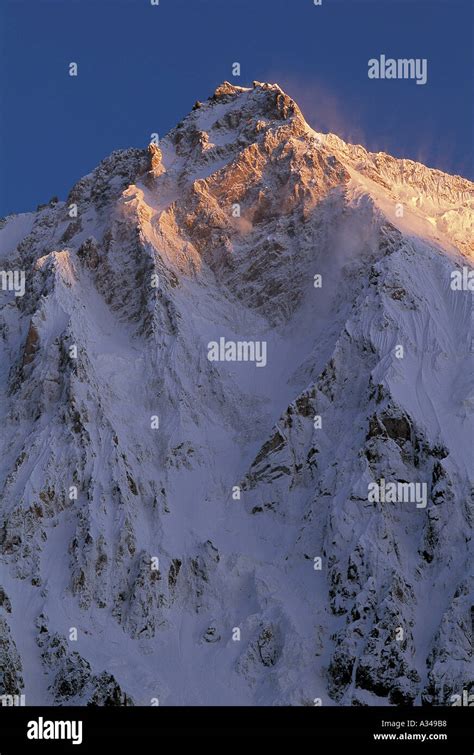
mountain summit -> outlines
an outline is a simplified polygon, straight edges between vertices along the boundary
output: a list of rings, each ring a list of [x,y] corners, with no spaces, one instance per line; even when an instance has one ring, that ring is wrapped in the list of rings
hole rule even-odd
[[[72,188],[68,198],[0,221],[1,282],[0,695],[26,695],[26,704],[152,705],[156,704],[347,705],[450,704],[473,686],[472,623],[474,604],[472,534],[472,211],[473,183],[413,162],[366,150],[310,129],[296,103],[276,85],[255,82],[251,89],[224,83],[157,144],[115,152]]]

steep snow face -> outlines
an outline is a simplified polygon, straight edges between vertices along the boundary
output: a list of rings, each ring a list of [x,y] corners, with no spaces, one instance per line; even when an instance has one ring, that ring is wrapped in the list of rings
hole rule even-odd
[[[408,161],[372,153],[309,129],[297,105],[277,86],[257,83],[249,90],[224,83],[157,145],[114,153],[74,186],[65,203],[54,201],[30,215],[5,218],[0,228],[2,287],[13,289],[13,271],[25,271],[24,297],[4,289],[1,302],[0,694],[25,695],[27,704],[166,705],[199,704],[447,704],[473,686],[472,621],[474,601],[472,574],[472,291],[469,262],[472,251],[472,183]]]

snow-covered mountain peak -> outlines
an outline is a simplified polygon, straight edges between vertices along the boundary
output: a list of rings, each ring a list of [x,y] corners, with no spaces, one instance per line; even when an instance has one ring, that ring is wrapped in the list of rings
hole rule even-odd
[[[171,174],[162,180],[168,189],[174,178],[181,188],[197,181],[199,186],[206,189],[212,182],[219,183],[220,190],[231,182],[234,186],[237,174],[249,190],[258,184],[261,199],[270,193],[279,192],[282,181],[286,184],[283,189],[284,193],[289,189],[306,209],[318,202],[325,193],[339,185],[344,190],[369,196],[392,223],[402,231],[429,238],[452,250],[452,241],[465,255],[473,252],[473,184],[459,176],[451,176],[409,160],[400,160],[383,153],[371,153],[361,146],[347,144],[335,135],[318,133],[307,124],[298,106],[278,85],[255,82],[252,88],[238,87],[225,81],[206,102],[197,102],[193,110],[160,144],[162,164],[155,157],[155,170]],[[224,212],[223,203],[231,199],[228,192],[223,196],[213,196]],[[250,223],[255,213],[255,206],[245,208],[244,217]],[[278,175],[276,179],[271,176],[273,165]]]
[[[0,300],[0,693],[26,693],[28,703],[195,704],[353,704],[445,703],[472,686],[472,457],[471,328],[472,302],[466,257],[472,244],[472,183],[409,161],[371,152],[310,129],[297,105],[277,85],[257,83],[248,89],[225,82],[156,145],[114,152],[72,188],[65,202],[53,201],[30,214],[8,217],[0,223],[0,258],[6,287]],[[386,498],[387,485],[395,485],[395,501]]]

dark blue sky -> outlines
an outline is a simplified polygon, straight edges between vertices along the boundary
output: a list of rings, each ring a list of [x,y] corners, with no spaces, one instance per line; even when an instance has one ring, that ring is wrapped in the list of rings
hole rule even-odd
[[[163,135],[190,110],[196,99],[206,99],[225,78],[244,86],[255,80],[277,82],[297,100],[312,127],[329,130],[372,149],[420,160],[431,166],[472,178],[472,93],[473,89],[472,0],[323,0],[322,7],[315,7],[312,0],[161,0],[157,8],[148,0],[0,0],[0,215],[32,209],[55,194],[64,199],[71,185],[114,149],[147,144],[153,131]],[[367,61],[382,54],[396,58],[428,58],[428,83],[422,87],[411,80],[368,80]],[[242,77],[233,79],[231,65],[236,61],[241,63]],[[67,75],[70,61],[79,63],[78,78]]]

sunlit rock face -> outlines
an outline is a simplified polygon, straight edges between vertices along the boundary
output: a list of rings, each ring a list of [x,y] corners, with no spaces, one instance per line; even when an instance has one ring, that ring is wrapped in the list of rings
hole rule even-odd
[[[473,687],[472,454],[471,332],[472,184],[416,163],[366,151],[310,129],[296,103],[277,86],[255,82],[251,90],[223,83],[209,100],[201,103],[156,146],[115,152],[73,187],[65,202],[52,201],[34,213],[9,217],[0,223],[1,270],[25,272],[25,295],[1,290],[0,669],[0,694],[26,695],[26,704],[163,705],[203,704],[302,705],[447,704]]]

